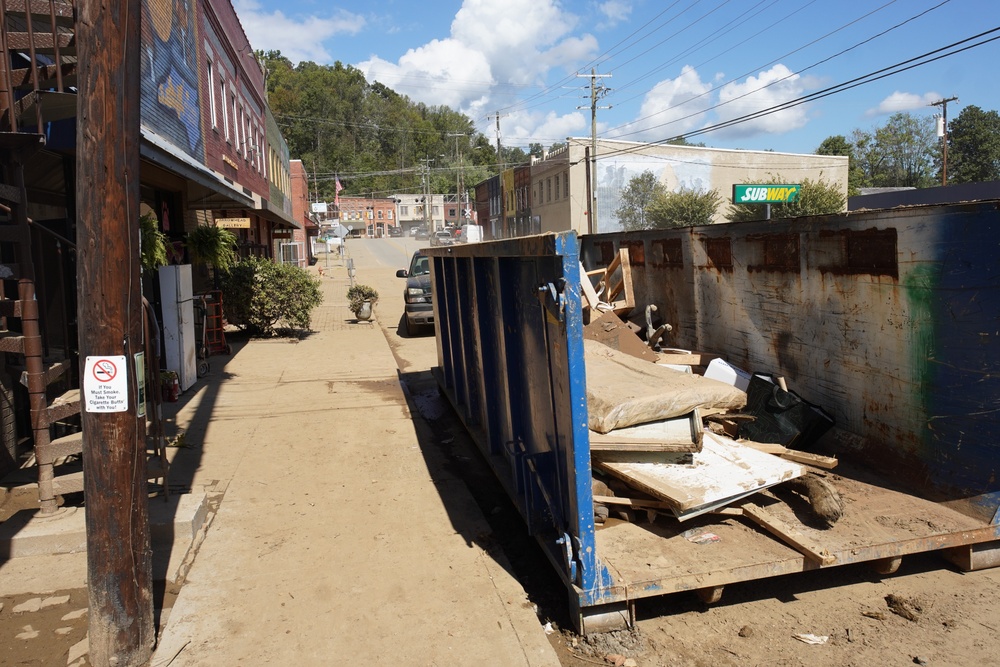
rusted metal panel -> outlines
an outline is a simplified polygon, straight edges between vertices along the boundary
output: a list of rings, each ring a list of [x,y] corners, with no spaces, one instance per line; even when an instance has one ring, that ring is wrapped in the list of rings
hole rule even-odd
[[[778,221],[743,223],[651,232],[610,234],[582,238],[583,256],[588,259],[597,247],[619,245],[640,238],[650,247],[681,247],[682,262],[649,262],[633,268],[637,308],[652,302],[674,327],[671,345],[723,353],[730,362],[751,371],[769,371],[784,375],[800,395],[834,413],[838,427],[836,448],[856,454],[907,484],[949,498],[968,498],[991,517],[1000,496],[1000,446],[994,439],[1000,428],[1000,333],[1000,212],[996,201],[970,204],[920,207]],[[721,249],[730,243],[729,262]]]

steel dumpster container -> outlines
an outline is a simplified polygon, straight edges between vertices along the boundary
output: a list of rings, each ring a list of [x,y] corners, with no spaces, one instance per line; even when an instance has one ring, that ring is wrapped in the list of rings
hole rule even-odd
[[[998,564],[1000,424],[1000,208],[995,202],[866,212],[844,215],[578,237],[571,232],[431,250],[438,355],[437,380],[567,587],[572,617],[582,633],[621,626],[634,619],[634,602],[645,597],[694,589],[706,600],[717,600],[726,584],[859,562],[870,562],[879,573],[892,573],[906,554],[938,550],[967,571]],[[583,346],[581,271],[606,265],[622,247],[629,253],[637,315],[650,303],[675,327],[670,345],[724,354],[736,366],[784,375],[800,394],[834,414],[838,426],[823,442],[864,473],[837,479],[851,510],[830,530],[801,529],[835,557],[831,565],[820,563],[732,517],[707,516],[682,525],[669,521],[595,526]],[[717,533],[722,545],[711,556],[682,534],[693,525]],[[790,509],[784,519],[799,523]]]

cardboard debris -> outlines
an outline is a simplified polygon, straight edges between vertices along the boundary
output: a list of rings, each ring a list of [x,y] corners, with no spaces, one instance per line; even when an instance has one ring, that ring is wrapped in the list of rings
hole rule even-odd
[[[603,314],[584,327],[583,335],[585,339],[597,341],[613,349],[643,360],[656,363],[658,355],[652,350],[615,313],[610,311]]]
[[[745,405],[746,394],[726,384],[694,375],[676,372],[653,363],[646,362],[613,349],[595,340],[584,340],[588,411],[588,425],[592,430],[603,433],[629,426],[679,417],[703,408],[739,409]]]

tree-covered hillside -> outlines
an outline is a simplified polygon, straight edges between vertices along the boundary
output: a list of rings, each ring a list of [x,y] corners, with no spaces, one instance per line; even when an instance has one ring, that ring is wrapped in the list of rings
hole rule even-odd
[[[310,177],[310,194],[318,193],[320,200],[333,200],[336,177],[344,188],[341,195],[383,196],[402,191],[421,191],[424,169],[429,174],[432,193],[456,193],[460,171],[467,190],[498,171],[496,148],[487,137],[476,131],[474,120],[445,106],[438,107],[415,103],[378,82],[369,83],[359,69],[338,62],[331,66],[305,62],[295,66],[277,51],[257,54],[266,71],[269,105],[288,144],[292,159],[301,159]],[[504,163],[510,165],[528,161],[523,150],[503,148]]]

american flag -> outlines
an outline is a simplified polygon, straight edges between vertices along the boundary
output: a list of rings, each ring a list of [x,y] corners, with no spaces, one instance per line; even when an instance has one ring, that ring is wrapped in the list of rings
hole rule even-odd
[[[335,177],[335,206],[339,208],[339,192],[344,188],[339,180],[339,177]]]

